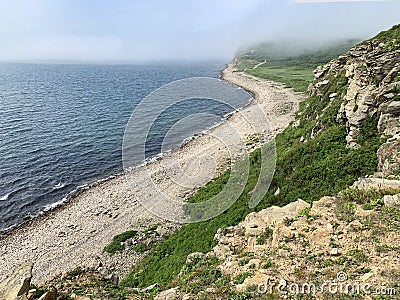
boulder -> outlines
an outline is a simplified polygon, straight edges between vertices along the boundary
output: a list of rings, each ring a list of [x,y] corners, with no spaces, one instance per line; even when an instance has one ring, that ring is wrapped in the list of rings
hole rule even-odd
[[[392,101],[385,107],[384,105],[383,109],[382,107],[383,113],[390,114],[399,114],[400,112],[400,101]]]
[[[171,300],[178,299],[179,293],[179,289],[177,286],[176,288],[172,288],[164,291],[162,292],[153,299],[157,300]]]
[[[243,283],[238,285],[235,287],[237,292],[245,292],[248,288],[252,286],[257,287],[261,285],[265,285],[270,279],[270,276],[261,273],[257,273],[256,275],[245,279]]]
[[[390,207],[398,209],[400,209],[400,194],[397,194],[392,196],[390,195],[385,195],[384,198],[384,203],[386,207]]]
[[[19,296],[25,295],[29,292],[30,284],[32,276],[32,272],[33,264],[28,264],[22,266],[16,270],[13,274],[0,283],[0,299],[5,300],[18,300]]]

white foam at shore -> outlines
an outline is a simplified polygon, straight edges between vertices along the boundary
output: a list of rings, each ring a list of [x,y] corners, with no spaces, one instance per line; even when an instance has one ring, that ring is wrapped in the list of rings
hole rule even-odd
[[[10,194],[9,192],[8,194],[7,194],[0,198],[0,201],[6,201],[8,198]]]
[[[54,188],[56,189],[60,189],[66,186],[65,185],[65,184],[61,182],[57,184]]]
[[[198,133],[183,140],[182,143],[166,151],[157,154],[147,158],[140,164],[128,169],[125,169],[123,173],[115,174],[99,180],[81,185],[67,194],[67,195],[60,200],[45,206],[36,214],[30,214],[25,220],[30,220],[35,218],[49,211],[51,211],[63,205],[80,194],[82,192],[111,179],[124,174],[124,172],[131,172],[160,160],[164,157],[171,154],[171,152],[177,151],[192,141],[203,136],[208,134],[217,127],[218,127],[224,123],[232,116],[236,113],[244,109],[254,101],[254,96],[252,92],[247,91],[250,95],[248,101],[241,106],[223,115],[220,120],[206,129]],[[61,182],[54,186],[54,189],[61,189],[65,187],[64,183]],[[6,232],[15,227],[20,225],[16,224],[5,230],[1,230],[0,232]],[[1,198],[0,197],[0,201],[6,201],[10,194],[8,194]],[[228,84],[234,86],[238,89],[243,89],[243,88],[232,83],[228,81]],[[218,80],[223,81],[220,77]]]

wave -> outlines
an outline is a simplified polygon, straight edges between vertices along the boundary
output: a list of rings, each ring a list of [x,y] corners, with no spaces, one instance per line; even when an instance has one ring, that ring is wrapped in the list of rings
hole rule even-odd
[[[116,173],[118,174],[108,176],[108,177],[100,179],[91,183],[82,184],[70,192],[63,198],[60,200],[50,204],[43,207],[39,214],[41,214],[40,215],[44,213],[55,209],[70,201],[72,199],[77,196],[84,191],[87,190],[104,182],[117,177],[118,176],[125,174],[123,173]],[[64,183],[63,186],[58,188],[60,189],[66,185]],[[63,183],[60,183],[56,186],[58,186]]]
[[[64,197],[62,199],[50,204],[43,204],[39,207],[40,211],[35,214],[31,213],[24,218],[24,223],[29,220],[44,214],[57,208],[64,205],[83,192],[97,185],[116,177],[123,175],[128,171],[128,172],[155,162],[161,159],[165,156],[183,147],[191,141],[209,133],[215,128],[222,124],[233,115],[241,110],[250,104],[254,98],[253,97],[249,97],[248,101],[238,108],[235,108],[231,111],[221,116],[219,120],[204,130],[184,139],[180,144],[178,143],[165,152],[165,150],[160,153],[149,156],[141,163],[129,169],[124,170],[121,174],[117,172],[113,175],[107,177],[96,181],[93,179],[87,183],[80,185],[70,192],[64,192],[63,187],[66,190],[70,190],[71,186],[75,186],[74,184],[61,182],[52,182],[53,188],[55,190],[62,190],[58,192],[58,197]],[[44,153],[43,149],[34,149],[31,154],[35,154],[38,156],[48,154]],[[16,224],[4,229],[6,230],[0,229],[0,233],[6,231],[12,230],[15,226],[22,225],[20,224]],[[0,198],[0,201],[5,201],[9,198],[10,194],[8,194]],[[56,162],[48,162],[48,164],[56,164]],[[238,89],[242,89],[239,86]]]
[[[61,182],[59,183],[53,187],[55,188],[53,189],[60,189],[66,186],[65,185],[65,184]]]
[[[0,201],[4,201],[8,200],[8,199],[10,195],[10,193],[7,194],[0,198]]]

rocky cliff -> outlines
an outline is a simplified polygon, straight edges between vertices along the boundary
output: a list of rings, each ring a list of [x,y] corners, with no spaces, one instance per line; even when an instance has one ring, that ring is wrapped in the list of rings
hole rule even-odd
[[[346,142],[348,147],[353,148],[361,147],[359,140],[361,136],[362,125],[367,122],[377,122],[376,128],[380,134],[389,138],[387,142],[381,146],[378,152],[379,165],[378,169],[388,175],[399,168],[399,159],[398,155],[400,134],[400,46],[400,29],[398,25],[390,30],[383,32],[376,37],[353,48],[347,54],[343,55],[327,64],[316,69],[314,73],[316,78],[309,88],[311,96],[316,96],[321,99],[325,96],[333,79],[344,75],[345,80],[342,84],[344,88],[327,96],[332,100],[337,97],[342,101],[337,116],[337,121],[345,123],[347,130]]]
[[[336,152],[343,155],[351,154],[350,159],[374,149],[373,156],[377,158],[376,173],[359,179],[343,191],[324,197],[310,204],[300,199],[288,199],[289,204],[282,207],[273,206],[250,214],[237,225],[219,229],[215,236],[215,247],[208,253],[191,253],[179,274],[168,287],[159,287],[155,284],[143,289],[119,286],[103,276],[99,270],[78,270],[57,276],[28,291],[30,273],[23,276],[18,272],[0,287],[9,292],[6,299],[56,299],[54,290],[58,290],[59,299],[123,299],[354,299],[400,299],[400,170],[400,25],[396,27],[356,46],[346,54],[315,70],[315,79],[309,87],[310,98],[303,102],[297,116],[284,137],[293,136],[292,144],[308,145],[315,143],[306,151],[298,147],[307,157],[305,163],[318,155],[316,148],[326,152],[335,149],[319,147],[325,142],[337,143],[350,152]],[[291,187],[291,182],[278,188],[273,199],[292,194],[287,192]],[[327,132],[338,135],[334,139],[318,138]],[[332,172],[329,166],[323,165],[313,168],[325,168],[321,174]],[[308,177],[302,180],[302,185],[311,185]],[[295,172],[296,166],[291,165],[287,172]],[[285,143],[284,152],[289,153],[289,147]],[[364,148],[365,152],[356,152]]]

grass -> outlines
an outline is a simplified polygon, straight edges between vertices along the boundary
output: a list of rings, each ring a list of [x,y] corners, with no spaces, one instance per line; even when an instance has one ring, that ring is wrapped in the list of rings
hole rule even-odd
[[[275,174],[269,189],[256,209],[249,209],[248,205],[251,198],[251,192],[257,183],[262,159],[260,150],[254,151],[250,156],[250,166],[249,175],[244,190],[237,201],[223,213],[208,221],[187,225],[152,247],[149,253],[142,262],[135,266],[127,277],[123,280],[122,285],[129,287],[144,287],[156,283],[163,289],[175,286],[178,275],[185,265],[187,255],[194,252],[208,253],[216,244],[214,236],[218,229],[239,224],[251,211],[258,211],[276,204],[282,206],[300,198],[308,202],[319,200],[323,196],[334,195],[345,189],[360,177],[374,173],[377,164],[376,151],[383,142],[376,130],[377,119],[367,119],[361,126],[361,136],[358,142],[362,146],[358,149],[346,149],[346,124],[336,122],[336,115],[343,101],[343,96],[347,89],[347,81],[344,72],[327,74],[328,83],[323,89],[323,97],[313,96],[302,102],[295,118],[300,121],[297,126],[291,125],[282,133],[277,136],[275,141],[277,158]],[[282,82],[298,91],[305,91],[312,77],[312,70],[317,62],[324,60],[323,55],[320,53],[313,57],[307,56],[295,59],[276,60],[252,70],[254,66],[265,58],[259,57],[239,58],[237,69],[244,70],[258,76]],[[229,170],[199,190],[189,201],[196,203],[206,201],[221,191],[231,175]],[[395,220],[386,230],[398,225],[398,212],[386,211],[387,218],[381,221]],[[354,208],[351,199],[346,199],[344,209],[348,215]],[[366,259],[359,253],[353,252],[351,258],[361,260]],[[265,242],[270,235],[259,237],[259,242]],[[331,93],[339,94],[333,99],[328,99]],[[376,198],[365,204],[374,206]],[[279,195],[273,195],[278,187],[281,191]],[[304,212],[305,217],[311,217],[308,212]],[[264,267],[271,267],[268,263]],[[347,195],[352,197],[357,195]]]
[[[267,64],[259,67],[255,69],[250,69],[246,72],[255,76],[275,81],[284,83],[286,87],[291,88],[296,92],[306,92],[309,84],[314,77],[312,68],[308,69],[304,69],[297,67],[293,67],[279,66],[279,64],[271,65],[272,64]]]
[[[264,232],[258,236],[256,242],[259,244],[264,244],[267,240],[272,241],[273,237],[273,229],[269,228],[266,228]]]
[[[120,252],[124,250],[125,248],[125,246],[123,244],[125,241],[136,236],[137,235],[137,231],[128,231],[114,237],[111,243],[104,248],[104,252],[106,252],[110,254],[110,255],[114,255],[116,252]]]
[[[400,49],[400,25],[395,25],[390,29],[386,31],[384,31],[378,34],[375,38],[384,43],[385,43],[385,48],[389,51],[395,51]]]
[[[273,44],[271,43],[263,44],[254,47],[250,50],[245,50],[238,54],[238,58],[236,62],[236,67],[238,71],[244,71],[255,76],[275,81],[284,83],[286,87],[291,88],[296,92],[307,92],[309,83],[314,79],[313,70],[317,67],[326,63],[347,51],[359,41],[354,40],[347,40],[313,50],[302,49],[305,45],[294,45],[290,43]],[[266,60],[266,63],[254,69],[255,66]],[[287,49],[298,49],[294,51]]]
[[[348,85],[344,74],[340,73],[330,78],[330,84],[325,87],[326,96],[321,99],[312,97],[301,103],[300,111],[297,118],[301,120],[299,127],[290,126],[276,138],[276,150],[277,156],[276,171],[269,190],[255,210],[257,211],[275,205],[284,205],[300,198],[308,202],[319,200],[323,196],[336,194],[350,185],[358,178],[374,172],[377,164],[376,151],[382,142],[373,124],[364,124],[360,141],[361,149],[347,149],[345,140],[346,132],[345,124],[337,124],[336,119],[336,114],[342,102],[341,97],[331,101],[327,95],[336,91],[340,96],[345,90]],[[156,283],[163,288],[168,288],[184,266],[187,255],[193,252],[209,252],[216,244],[213,237],[218,229],[238,224],[251,211],[248,206],[252,191],[257,183],[262,158],[260,150],[256,150],[250,156],[250,168],[248,180],[243,192],[237,201],[225,212],[209,221],[186,225],[163,241],[153,247],[148,256],[138,265],[134,267],[122,284],[129,287],[144,287]],[[231,175],[229,170],[209,183],[190,199],[191,202],[202,202],[217,194],[222,190]],[[303,144],[299,141],[301,136],[305,136],[309,141]],[[317,133],[314,138],[309,137],[313,128]],[[277,197],[273,194],[279,186],[281,192]],[[316,120],[316,114],[321,117]]]

